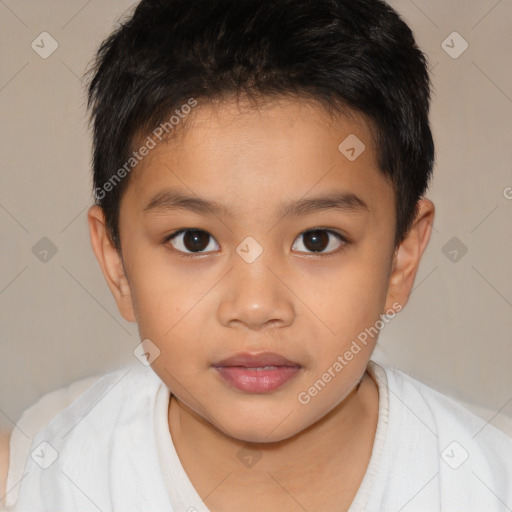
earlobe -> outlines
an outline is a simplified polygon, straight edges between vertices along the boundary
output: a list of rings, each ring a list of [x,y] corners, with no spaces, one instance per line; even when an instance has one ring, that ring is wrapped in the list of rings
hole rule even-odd
[[[394,303],[399,303],[403,308],[408,300],[413,287],[414,281],[421,259],[430,239],[435,212],[434,204],[430,200],[422,198],[418,202],[418,211],[413,224],[405,238],[395,252],[393,260],[393,265],[390,277],[385,309],[390,309]]]
[[[88,210],[88,220],[92,249],[98,261],[106,281],[116,301],[119,310],[121,314],[127,321],[136,322],[130,288],[121,257],[108,235],[103,211],[99,206],[95,205]]]

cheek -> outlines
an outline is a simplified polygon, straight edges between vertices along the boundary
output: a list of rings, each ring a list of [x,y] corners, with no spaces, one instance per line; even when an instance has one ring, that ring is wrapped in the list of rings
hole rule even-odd
[[[137,322],[141,333],[147,337],[162,338],[180,326],[183,318],[191,312],[200,303],[201,299],[209,287],[208,282],[200,277],[201,272],[199,268],[202,264],[176,264],[165,251],[160,249],[144,256],[142,252],[132,259],[129,271],[131,278],[130,286]]]
[[[300,293],[306,298],[305,303],[312,308],[315,317],[322,321],[328,334],[326,338],[332,338],[334,342],[349,341],[367,327],[374,324],[383,310],[387,292],[387,267],[381,260],[366,256],[362,252],[358,254],[337,269],[331,268],[328,278],[321,278],[322,286],[317,287],[309,285],[307,289],[303,288]]]
[[[135,273],[132,286],[135,306],[135,311],[140,339],[150,339],[159,349],[159,357],[153,361],[152,366],[156,372],[173,390],[178,391],[181,382],[195,382],[209,367],[212,349],[216,340],[211,337],[211,331],[205,327],[206,321],[212,314],[209,302],[205,295],[215,282],[203,273],[200,279],[196,270],[193,277],[183,264],[178,268],[169,264],[160,265],[153,259],[153,264],[145,269],[141,266],[141,271]]]

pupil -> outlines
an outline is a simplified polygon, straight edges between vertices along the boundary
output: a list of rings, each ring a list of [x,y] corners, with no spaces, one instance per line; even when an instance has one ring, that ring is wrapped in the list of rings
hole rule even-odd
[[[308,232],[304,235],[305,237],[305,245],[308,250],[315,252],[319,252],[327,246],[329,238],[327,232],[320,230],[313,230]],[[307,241],[309,240],[313,242],[310,245]]]
[[[209,235],[203,231],[192,231],[190,230],[184,233],[183,242],[187,250],[194,252],[195,251],[202,251],[207,247],[208,243],[208,239]]]

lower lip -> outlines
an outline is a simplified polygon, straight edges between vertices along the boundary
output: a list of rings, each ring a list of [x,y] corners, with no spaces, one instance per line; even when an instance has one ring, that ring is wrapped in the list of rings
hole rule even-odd
[[[236,388],[242,391],[252,393],[264,393],[274,391],[295,376],[301,367],[279,366],[267,369],[249,369],[245,367],[215,367],[224,380]]]

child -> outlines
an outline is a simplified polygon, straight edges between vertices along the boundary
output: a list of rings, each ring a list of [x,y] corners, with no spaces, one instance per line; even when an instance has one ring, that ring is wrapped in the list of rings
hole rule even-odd
[[[137,323],[142,342],[132,364],[47,395],[24,413],[11,437],[6,506],[18,512],[151,511],[392,511],[495,512],[512,508],[512,439],[446,397],[400,371],[382,367],[370,359],[380,331],[407,303],[421,258],[430,237],[435,208],[425,195],[435,157],[429,122],[430,83],[425,58],[403,20],[380,0],[142,0],[132,16],[100,47],[88,91],[94,129],[94,182],[96,203],[88,212],[92,247],[123,318]]]

